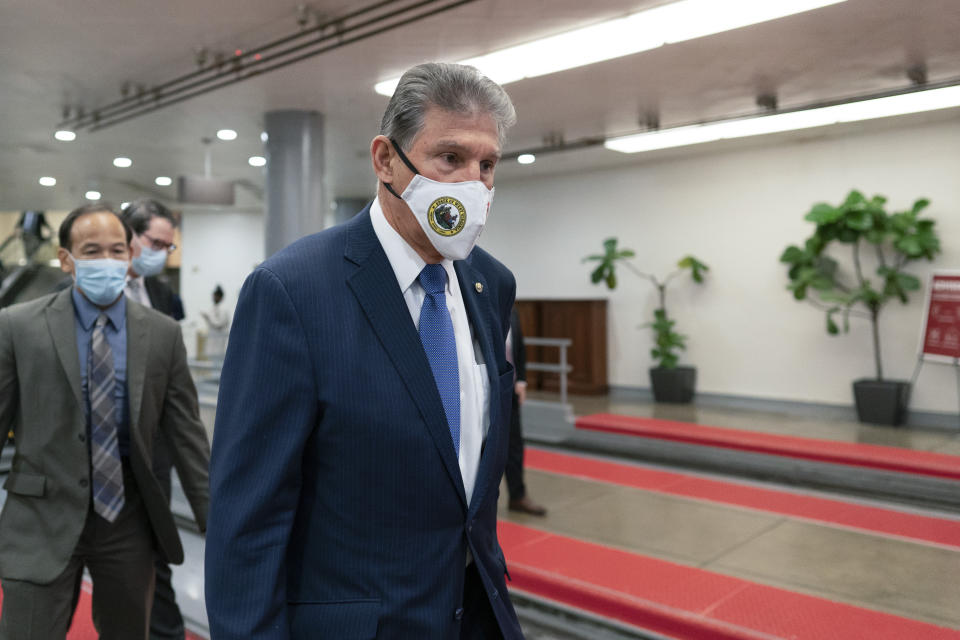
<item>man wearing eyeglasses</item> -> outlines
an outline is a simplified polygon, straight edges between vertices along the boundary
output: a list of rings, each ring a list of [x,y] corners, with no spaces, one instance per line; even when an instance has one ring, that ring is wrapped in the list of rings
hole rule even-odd
[[[165,266],[168,255],[176,249],[174,242],[174,230],[177,224],[176,220],[167,207],[157,201],[149,199],[139,199],[128,205],[123,211],[122,216],[135,235],[132,245],[133,251],[128,281],[125,290],[127,297],[181,321],[184,317],[182,305],[170,287],[159,277]]]
[[[137,199],[123,209],[122,218],[133,231],[132,254],[127,281],[124,291],[128,298],[180,321],[184,318],[183,307],[178,297],[161,277],[168,255],[176,249],[174,232],[177,222],[170,210],[160,202],[150,199]],[[172,574],[169,564],[159,554],[156,559],[156,583],[150,625],[150,640],[183,640],[185,633],[184,620],[175,599],[175,593],[171,582]],[[171,471],[172,463],[167,444],[160,437],[154,443],[153,471],[169,503],[171,495]]]

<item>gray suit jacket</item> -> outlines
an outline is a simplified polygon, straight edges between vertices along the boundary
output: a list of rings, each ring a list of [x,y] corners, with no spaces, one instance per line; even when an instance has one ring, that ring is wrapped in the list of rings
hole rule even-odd
[[[0,449],[6,442],[9,428],[15,432],[16,452],[4,488],[9,492],[0,519],[0,578],[24,580],[41,584],[50,582],[63,571],[81,535],[91,502],[91,472],[71,289],[0,310]],[[201,530],[205,529],[209,497],[208,480],[209,445],[199,417],[197,394],[187,366],[185,349],[179,325],[162,314],[127,299],[127,379],[130,419],[130,461],[159,549],[173,565],[183,562],[183,552],[172,514],[151,469],[154,436],[158,433],[167,438],[181,482]]]

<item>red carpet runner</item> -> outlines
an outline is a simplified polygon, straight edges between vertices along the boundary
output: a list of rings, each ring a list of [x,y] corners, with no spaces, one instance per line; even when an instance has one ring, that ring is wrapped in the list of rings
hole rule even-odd
[[[607,414],[594,414],[576,419],[576,428],[665,440],[831,463],[960,480],[960,456],[942,454],[884,446],[788,436],[647,418]]]
[[[498,532],[512,578],[510,587],[664,635],[691,640],[960,640],[960,632],[884,613],[835,602],[606,547],[502,521]]]

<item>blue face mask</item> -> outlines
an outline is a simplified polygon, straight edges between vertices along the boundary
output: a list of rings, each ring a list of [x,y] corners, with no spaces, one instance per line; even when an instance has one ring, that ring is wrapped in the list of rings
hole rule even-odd
[[[75,277],[76,285],[91,303],[100,306],[107,306],[117,300],[123,292],[129,263],[125,261],[107,258],[103,259],[78,260],[72,256],[75,267]]]
[[[166,250],[158,250],[148,247],[141,247],[141,254],[132,259],[132,267],[135,272],[141,276],[153,276],[162,272],[166,262],[168,254]]]

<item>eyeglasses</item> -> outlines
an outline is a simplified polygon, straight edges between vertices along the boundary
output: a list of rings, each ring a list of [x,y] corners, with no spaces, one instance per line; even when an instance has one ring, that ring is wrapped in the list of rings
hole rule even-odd
[[[140,235],[140,237],[148,241],[151,248],[157,251],[166,251],[168,254],[176,251],[177,245],[173,243],[169,243],[153,238],[145,233]]]

